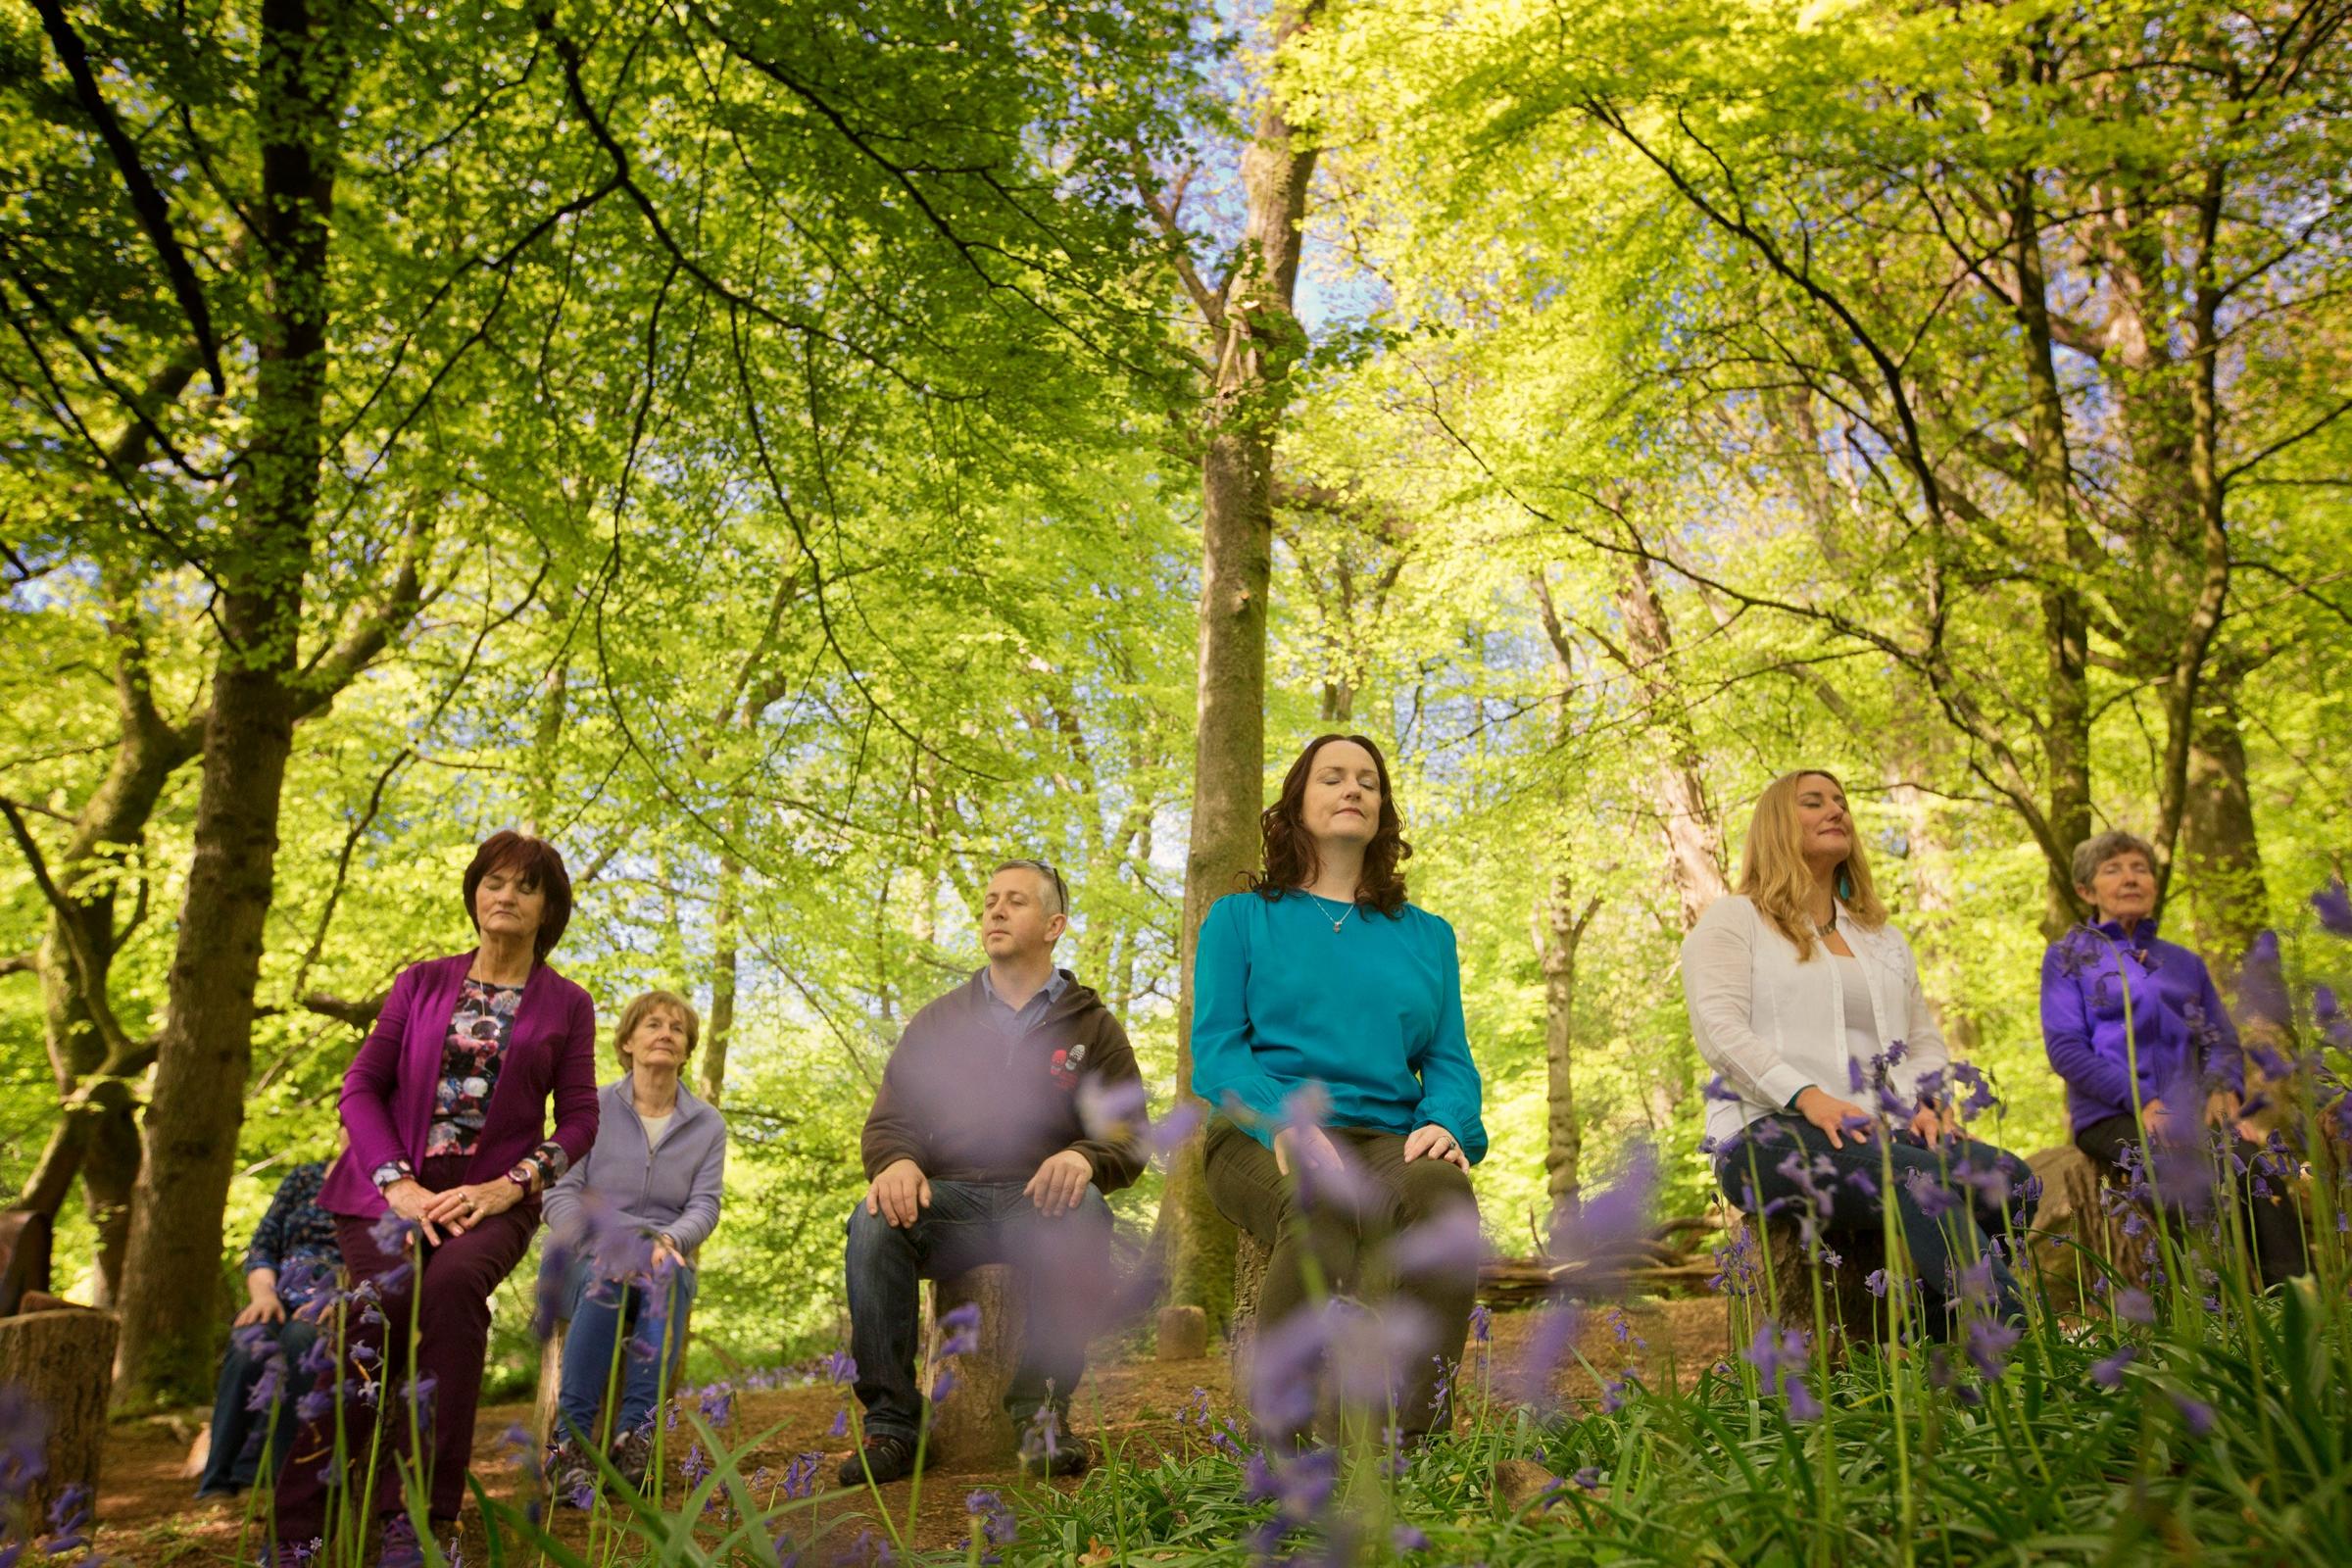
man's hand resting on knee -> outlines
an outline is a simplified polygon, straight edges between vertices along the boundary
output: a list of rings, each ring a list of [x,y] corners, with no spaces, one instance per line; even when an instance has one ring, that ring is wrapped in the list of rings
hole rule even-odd
[[[1041,1164],[1024,1189],[1024,1194],[1045,1216],[1055,1218],[1078,1205],[1093,1178],[1093,1164],[1086,1156],[1072,1150],[1063,1150],[1050,1156]]]
[[[894,1227],[911,1226],[931,1200],[931,1186],[926,1176],[912,1159],[901,1158],[884,1167],[873,1179],[864,1201],[866,1212],[884,1217]]]

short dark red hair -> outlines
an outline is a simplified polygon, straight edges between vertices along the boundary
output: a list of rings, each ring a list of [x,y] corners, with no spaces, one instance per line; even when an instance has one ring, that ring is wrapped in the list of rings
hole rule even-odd
[[[535,956],[543,960],[564,932],[572,910],[572,890],[561,853],[547,841],[512,830],[500,830],[480,844],[463,878],[464,900],[469,923],[479,932],[475,902],[480,884],[492,870],[510,870],[529,888],[543,894],[545,902],[542,919],[534,939]]]
[[[1375,835],[1366,850],[1355,901],[1392,917],[1398,916],[1408,898],[1401,864],[1413,852],[1402,836],[1400,817],[1383,752],[1368,735],[1328,733],[1311,740],[1289,769],[1275,803],[1261,811],[1262,870],[1249,879],[1251,890],[1271,901],[1312,882],[1319,871],[1319,855],[1303,820],[1303,797],[1317,753],[1330,744],[1345,741],[1361,746],[1373,759],[1381,794]]]

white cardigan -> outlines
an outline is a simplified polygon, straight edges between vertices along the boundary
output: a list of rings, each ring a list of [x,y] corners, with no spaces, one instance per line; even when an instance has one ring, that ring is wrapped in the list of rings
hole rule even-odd
[[[1720,898],[1703,912],[1682,946],[1682,974],[1689,1016],[1699,1054],[1738,1099],[1708,1098],[1706,1133],[1720,1144],[1759,1117],[1780,1111],[1808,1085],[1875,1110],[1872,1095],[1851,1089],[1841,968],[1818,943],[1812,959],[1799,963],[1795,947],[1741,895]],[[1880,1051],[1900,1040],[1906,1051],[1888,1076],[1890,1087],[1907,1102],[1915,1099],[1920,1078],[1948,1064],[1946,1047],[1924,996],[1911,949],[1893,926],[1865,930],[1839,906],[1836,922],[1868,981]]]

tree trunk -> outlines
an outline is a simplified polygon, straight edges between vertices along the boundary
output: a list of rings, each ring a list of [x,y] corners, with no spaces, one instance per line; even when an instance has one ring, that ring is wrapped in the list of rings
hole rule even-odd
[[[121,945],[113,884],[97,876],[140,838],[169,780],[196,752],[200,729],[168,722],[154,703],[140,584],[124,580],[121,564],[102,565],[99,584],[108,606],[106,624],[115,652],[113,677],[120,733],[106,775],[81,808],[50,874],[68,908],[52,907],[36,956],[47,1051],[61,1101],[58,1125],[23,1201],[54,1219],[77,1175],[96,1235],[97,1305],[113,1306],[119,1295],[132,1199],[140,1155],[135,1097],[127,1083],[96,1085],[93,1078],[143,1073],[146,1057],[99,1020],[101,1009],[111,1017],[111,967]],[[175,399],[193,376],[196,361],[191,353],[168,366],[146,385],[144,402],[151,410]],[[113,443],[112,462],[124,469],[144,464],[151,446],[144,427],[135,422]],[[89,972],[74,957],[77,943]]]
[[[1305,342],[1293,311],[1305,201],[1317,152],[1296,135],[1278,95],[1269,87],[1242,164],[1249,213],[1241,250],[1209,317],[1214,373],[1202,468],[1202,590],[1199,610],[1195,784],[1180,937],[1181,985],[1177,1020],[1179,1096],[1190,1098],[1194,967],[1199,928],[1209,906],[1259,863],[1258,820],[1263,789],[1265,660],[1273,532],[1272,462],[1292,367]],[[1200,1306],[1221,1322],[1229,1302],[1233,1231],[1207,1199],[1201,1163],[1202,1138],[1197,1134],[1177,1152],[1164,1200],[1173,1212],[1171,1282],[1176,1302]],[[1274,53],[1300,38],[1320,2],[1280,8],[1272,21]]]
[[[2097,567],[2096,547],[2075,517],[2063,390],[2057,374],[2033,175],[2020,175],[2012,192],[2012,236],[2023,340],[2022,366],[2032,404],[2026,422],[2031,500],[2039,531],[2059,550],[2070,568],[2066,578],[2042,589],[2040,606],[2045,652],[2046,725],[2044,743],[2046,779],[2045,892],[2044,935],[2054,941],[2083,913],[2070,875],[2072,850],[2091,832],[2089,660],[2089,614],[2074,582],[2091,577]]]
[[[1673,628],[1645,557],[1629,556],[1616,598],[1625,622],[1629,671],[1642,687],[1645,701],[1664,739],[1666,753],[1661,769],[1662,827],[1685,932],[1691,930],[1704,907],[1728,892],[1721,832],[1705,792],[1702,757],[1675,677]]]
[[[218,1277],[222,1217],[241,1120],[266,917],[271,901],[282,785],[301,699],[300,622],[319,488],[328,313],[327,261],[337,113],[326,92],[340,81],[341,20],[330,1],[264,0],[259,13],[262,194],[257,217],[264,301],[245,470],[228,501],[234,512],[212,563],[223,644],[216,669],[191,854],[125,1263],[117,1393],[128,1401],[200,1399],[210,1391],[217,1326],[207,1313],[188,1311],[189,1283]]]
[[[713,920],[713,965],[710,1007],[705,1036],[699,1085],[703,1098],[714,1107],[722,1103],[727,1054],[734,1028],[739,975],[739,953],[737,929],[741,916],[743,868],[732,854],[721,853],[718,868],[719,883]]]
[[[1573,1216],[1581,1201],[1580,1162],[1581,1136],[1574,1092],[1574,1008],[1577,951],[1589,923],[1601,903],[1597,897],[1589,898],[1580,913],[1575,908],[1570,875],[1558,869],[1547,880],[1546,890],[1538,906],[1538,950],[1545,984],[1545,1053],[1547,1068],[1547,1103],[1546,1191],[1554,1217]]]
[[[540,696],[540,706],[533,736],[531,775],[528,784],[523,831],[537,838],[551,833],[556,800],[561,781],[561,747],[568,711],[568,692],[565,666],[560,662],[547,672]],[[571,609],[567,601],[556,601],[566,613]]]
[[[1910,747],[1897,746],[1889,750],[1890,765],[1884,774],[1888,801],[1902,821],[1907,853],[1904,857],[1916,918],[1907,933],[1919,955],[1931,1010],[1954,1059],[1972,1059],[1982,1036],[1975,1013],[1952,1005],[1953,987],[1945,983],[1953,974],[1945,960],[1950,949],[1948,926],[1956,906],[1949,871],[1950,855],[1943,842],[1931,802],[1907,776],[1903,761],[1925,769],[1925,762],[1902,756]]]
[[[2252,807],[2245,748],[2234,705],[2234,685],[2225,688],[2217,678],[2208,691],[2209,702],[2200,712],[2188,760],[2187,808],[2182,820],[2185,888],[2175,884],[2175,897],[2184,890],[2188,896],[2191,941],[2208,960],[2227,995],[2234,992],[2234,975],[2256,935],[2268,926],[2269,896]]]

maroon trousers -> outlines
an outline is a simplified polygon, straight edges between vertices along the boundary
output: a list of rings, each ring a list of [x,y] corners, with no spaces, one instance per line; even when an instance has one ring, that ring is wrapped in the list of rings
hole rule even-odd
[[[383,1426],[371,1514],[403,1508],[401,1464],[410,1447],[409,1400],[412,1378],[430,1385],[417,1406],[417,1427],[423,1441],[431,1518],[454,1522],[462,1509],[491,1322],[491,1295],[523,1256],[540,1220],[540,1202],[533,1197],[436,1247],[422,1248],[419,1267],[384,1284],[410,1256],[381,1250],[372,1239],[376,1220],[335,1215],[349,1289],[367,1280],[379,1281],[381,1323],[365,1322],[358,1302],[345,1306],[340,1354],[316,1378],[325,1408],[300,1426],[279,1474],[276,1497],[276,1539],[298,1544],[323,1534],[332,1487],[364,1484],[377,1423]],[[468,1160],[454,1156],[423,1161],[418,1179],[435,1192],[463,1184]],[[344,1457],[336,1456],[336,1383],[349,1380],[341,1399]],[[321,1353],[338,1343],[332,1319],[321,1325]],[[413,1356],[409,1353],[412,1319],[416,1330]]]

